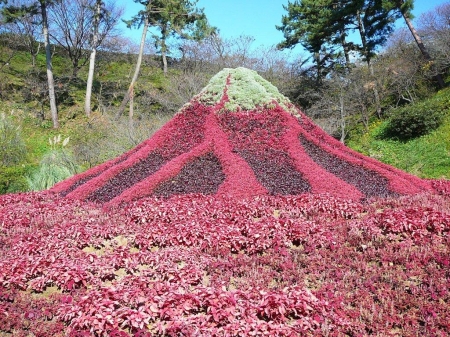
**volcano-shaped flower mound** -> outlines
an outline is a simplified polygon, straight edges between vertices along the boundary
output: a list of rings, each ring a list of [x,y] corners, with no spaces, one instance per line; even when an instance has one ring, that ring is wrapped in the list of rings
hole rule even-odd
[[[52,191],[71,198],[111,204],[127,202],[149,196],[160,196],[167,197],[186,194],[203,194],[233,197],[249,197],[259,195],[297,195],[306,193],[325,194],[358,200],[373,197],[392,197],[417,193],[433,189],[430,183],[353,151],[325,133],[311,121],[272,85],[255,72],[244,68],[223,70],[214,76],[206,87],[188,103],[183,106],[174,118],[149,139],[121,156],[57,184]]]

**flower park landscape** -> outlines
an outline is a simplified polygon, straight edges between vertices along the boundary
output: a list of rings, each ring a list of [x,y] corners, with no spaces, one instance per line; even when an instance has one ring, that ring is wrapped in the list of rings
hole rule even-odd
[[[448,336],[450,327],[450,182],[442,180],[424,180],[353,151],[325,133],[257,73],[243,68],[225,69],[212,78],[210,83],[153,136],[123,155],[58,183],[50,191],[0,195],[0,336]]]

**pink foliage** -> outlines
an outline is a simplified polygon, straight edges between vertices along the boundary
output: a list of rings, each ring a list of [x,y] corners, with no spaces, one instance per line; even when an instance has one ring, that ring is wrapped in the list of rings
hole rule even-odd
[[[372,203],[362,204],[355,200],[336,198],[329,195],[265,196],[242,198],[194,195],[174,196],[170,199],[146,198],[106,210],[89,203],[57,197],[46,192],[0,196],[0,333],[21,335],[54,336],[285,336],[399,335],[445,336],[448,332],[450,265],[450,203],[447,196],[432,194],[391,199],[377,199]]]

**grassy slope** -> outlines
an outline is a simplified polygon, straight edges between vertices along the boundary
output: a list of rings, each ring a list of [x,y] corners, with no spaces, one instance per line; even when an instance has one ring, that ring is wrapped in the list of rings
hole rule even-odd
[[[423,178],[450,178],[450,88],[442,90],[429,99],[431,105],[436,104],[444,104],[447,112],[442,125],[437,129],[426,135],[406,141],[401,141],[390,139],[386,139],[381,136],[389,121],[378,121],[373,123],[370,127],[368,133],[352,135],[347,145],[358,151],[375,158],[390,165],[394,166]]]
[[[86,126],[99,123],[99,129],[104,128],[104,119],[99,113],[95,113],[89,120],[84,114],[85,83],[87,76],[87,66],[80,70],[77,81],[67,84],[71,74],[71,67],[70,60],[61,56],[62,52],[56,53],[52,60],[56,86],[58,91],[58,83],[65,83],[66,93],[63,102],[58,102],[58,113],[61,127],[56,131],[51,127],[50,110],[46,101],[43,108],[37,100],[29,100],[25,96],[30,96],[24,88],[33,87],[27,81],[28,75],[32,72],[40,71],[45,81],[45,55],[39,54],[36,61],[36,66],[34,70],[31,65],[31,57],[25,52],[17,51],[7,67],[4,67],[0,73],[2,80],[0,90],[4,90],[3,95],[0,95],[0,112],[11,117],[19,125],[22,138],[26,145],[27,152],[23,157],[23,162],[16,166],[8,168],[9,174],[27,175],[38,167],[43,155],[51,149],[49,139],[60,134],[64,138],[69,136],[73,141],[69,142],[69,147],[74,145],[75,140],[86,138]],[[99,59],[96,70],[96,79],[119,93],[127,87],[134,71],[135,57],[122,56],[110,61]],[[160,69],[144,63],[141,68],[137,91],[152,88],[162,88],[165,84],[165,80]],[[42,109],[45,116],[44,120],[37,118]],[[94,93],[93,105],[95,110],[97,104]],[[57,99],[63,96],[57,92]],[[11,192],[18,191],[13,186]],[[157,118],[153,118],[156,124],[158,124]],[[120,100],[114,104],[120,104]],[[98,138],[104,136],[99,134]]]

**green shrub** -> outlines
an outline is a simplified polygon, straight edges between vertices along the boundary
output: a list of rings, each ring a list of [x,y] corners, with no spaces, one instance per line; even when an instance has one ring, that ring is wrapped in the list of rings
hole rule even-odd
[[[24,192],[28,190],[28,183],[26,177],[28,170],[27,166],[20,166],[4,167],[0,167],[0,194],[12,193],[17,192]]]
[[[0,116],[0,167],[5,166],[12,166],[17,164],[23,161],[26,152],[26,148],[21,136],[20,128],[13,120],[2,113]]]
[[[403,140],[407,140],[425,135],[439,127],[442,123],[448,104],[446,105],[445,99],[434,99],[420,102],[415,104],[411,104],[394,110],[390,118],[382,136],[384,138],[390,138]]]

